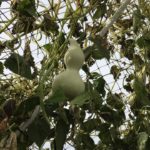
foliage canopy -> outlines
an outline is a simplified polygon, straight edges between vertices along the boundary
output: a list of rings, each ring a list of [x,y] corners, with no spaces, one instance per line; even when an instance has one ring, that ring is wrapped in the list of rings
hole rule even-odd
[[[150,106],[150,17],[150,2],[146,0],[131,1],[113,24],[104,36],[99,35],[101,31],[108,23],[124,1],[120,0],[49,0],[45,3],[41,0],[17,0],[5,2],[0,0],[0,7],[3,8],[0,12],[3,17],[0,21],[0,113],[0,149],[8,148],[14,150],[24,150],[34,144],[41,148],[46,141],[50,141],[50,148],[56,150],[62,150],[65,145],[68,144],[78,150],[138,150],[145,150],[149,148],[150,142],[149,133],[150,135],[150,114],[149,110]],[[50,93],[53,80],[56,75],[65,68],[63,58],[68,46],[68,39],[72,37],[75,38],[83,49],[86,59],[82,69],[85,75],[86,92],[71,100],[66,98],[63,92],[59,89],[51,98]],[[100,60],[105,60],[109,66],[109,75],[113,76],[114,82],[112,88],[103,74],[98,71],[91,71],[91,67]],[[117,91],[112,91],[114,84],[118,84],[121,77],[123,78],[122,88]],[[9,13],[5,15],[4,3],[8,7]],[[115,57],[119,54],[119,59]],[[39,57],[36,63],[36,57]]]

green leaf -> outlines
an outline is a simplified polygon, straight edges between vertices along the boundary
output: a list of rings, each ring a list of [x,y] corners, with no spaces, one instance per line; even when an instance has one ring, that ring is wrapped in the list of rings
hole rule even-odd
[[[35,0],[21,0],[23,1],[19,1],[19,3],[17,5],[17,9],[16,9],[19,13],[28,17],[29,15],[29,17],[34,16],[38,16],[36,15]]]
[[[120,53],[121,57],[125,57],[129,59],[130,60],[134,59],[133,58],[134,53],[135,55],[135,40],[131,39],[124,40],[124,38],[123,38],[120,44],[122,45],[122,47]]]
[[[101,4],[100,6],[98,6],[96,11],[93,16],[94,19],[98,19],[102,17],[103,17],[106,12],[106,3]]]
[[[6,48],[6,44],[4,44],[4,43],[0,41],[0,55],[2,51]],[[7,43],[7,42],[6,41],[6,43]]]
[[[133,74],[129,74],[127,78],[126,79],[127,82],[130,82],[134,79],[135,75]]]
[[[112,140],[109,128],[110,128],[110,124],[106,123],[103,123],[102,125],[101,123],[99,136],[103,144],[104,143],[109,145],[111,142],[112,144]]]
[[[48,44],[43,45],[43,46],[49,53],[50,49],[51,51],[52,45],[48,43]]]
[[[140,48],[145,48],[149,49],[150,47],[150,31],[144,31],[143,35],[139,38],[138,38],[136,42]]]
[[[142,16],[141,13],[139,9],[138,9],[134,11],[133,14],[133,29],[135,33],[137,33],[141,27],[142,23],[141,18],[142,20]]]
[[[56,117],[56,115],[55,111],[59,106],[59,104],[55,103],[51,104],[53,103],[49,103],[49,100],[46,100],[44,103],[44,107],[47,115],[51,117]]]
[[[123,86],[126,91],[129,92],[133,92],[134,91],[133,88],[132,88],[130,83],[127,83],[127,84]]]
[[[116,94],[108,93],[107,100],[107,104],[108,104],[112,107],[116,109],[122,110],[124,106],[123,99],[121,98],[121,94]]]
[[[66,109],[59,108],[59,117],[67,124],[69,124],[69,120],[68,119],[69,115],[69,111],[68,113]]]
[[[3,74],[4,66],[3,68],[3,64],[4,63],[0,62],[0,74]]]
[[[148,138],[147,142],[146,140],[146,145],[145,150],[149,150],[150,144],[150,138]]]
[[[142,68],[144,64],[144,62],[141,56],[139,55],[141,54],[137,55],[139,54],[134,54],[133,62],[135,67],[135,68],[136,71],[140,71]]]
[[[82,66],[82,70],[88,75],[90,74],[89,68],[87,64],[85,64]]]
[[[144,47],[144,41],[143,37],[139,37],[141,38],[138,38],[136,42],[139,47],[142,48]]]
[[[27,145],[26,147],[27,143],[19,143],[17,140],[17,146],[18,150],[26,150],[26,149]]]
[[[3,103],[3,109],[5,113],[8,117],[9,118],[14,114],[16,107],[16,101],[12,99],[10,99],[6,101]]]
[[[102,76],[97,72],[93,72],[91,73],[90,74],[90,79],[96,80],[100,77]]]
[[[97,91],[98,90],[93,90],[91,93],[91,95],[92,101],[94,105],[93,106],[96,111],[96,109],[99,110],[102,105],[103,101],[102,97],[100,95]]]
[[[145,106],[149,106],[150,104],[149,97],[148,99],[148,94],[146,90],[145,84],[140,79],[139,80],[137,76],[134,81],[133,88],[135,92],[136,96],[135,98],[136,100],[135,104],[139,107]]]
[[[98,130],[99,132],[99,127],[101,123],[101,121],[97,119],[91,119],[89,120],[88,120],[82,123],[84,124],[81,125],[81,129],[82,127],[84,131],[89,133],[93,131],[94,130]]]
[[[137,144],[138,150],[145,150],[146,146],[146,143],[148,139],[149,135],[145,132],[140,132],[137,137],[138,141],[137,139]]]
[[[76,105],[81,106],[87,103],[88,103],[89,99],[90,101],[91,93],[89,92],[85,92],[75,98],[71,101],[71,105]]]
[[[36,96],[32,96],[25,100],[21,102],[19,106],[18,106],[16,111],[15,114],[16,115],[26,114],[27,113],[33,110],[36,106],[40,104],[40,100],[38,96],[34,95]]]
[[[94,5],[98,5],[100,1],[96,0],[88,0],[91,6]]]
[[[34,122],[30,125],[27,131],[27,135],[28,135],[30,141],[35,142],[40,148],[41,146],[45,140],[49,135],[51,132],[49,125],[45,119],[40,117],[39,115]]]
[[[104,77],[99,77],[98,79],[94,80],[94,85],[97,91],[103,96],[105,96],[105,92],[106,93],[104,88],[106,83],[104,79],[102,78]]]
[[[101,114],[100,114],[102,118],[106,121],[110,123],[113,123],[115,125],[121,125],[122,122],[125,118],[124,111],[123,110],[119,110],[117,111],[110,107],[106,105],[105,104],[102,108],[101,106],[100,112],[101,110]]]
[[[65,40],[65,33],[63,32],[59,32],[59,33],[58,37],[56,41],[58,46],[60,47],[64,44]],[[60,50],[61,50],[61,49],[60,48]]]
[[[55,18],[51,17],[49,13],[47,13],[43,15],[44,19],[42,23],[42,25],[43,25],[41,29],[43,30],[41,31],[43,31],[48,34],[50,33],[48,32],[51,32],[57,35],[59,32],[58,31],[59,27],[56,21],[55,22]]]
[[[101,106],[101,117],[105,120],[109,122],[112,122],[115,118],[114,119],[112,115],[114,110],[106,105],[105,104],[102,108]]]
[[[65,101],[67,100],[67,98],[64,93],[62,89],[58,89],[57,91],[53,93],[49,100],[47,100],[47,104],[53,104]]]
[[[118,79],[121,74],[120,73],[121,71],[119,67],[115,65],[114,64],[111,68],[110,72],[113,76],[115,80]]]
[[[67,124],[61,119],[59,120],[58,121],[56,125],[55,137],[56,147],[57,150],[63,150],[63,147],[65,143],[68,131],[69,131],[69,124]]]
[[[91,56],[92,52],[92,51],[94,48],[94,46],[90,46],[88,47],[87,47],[83,50],[86,60]]]
[[[14,53],[12,54],[11,55],[11,56],[7,58],[4,64],[6,68],[7,68],[13,72],[17,74],[23,76],[21,77],[25,77],[29,79],[33,79],[33,77],[31,73],[31,69],[29,65],[25,63],[24,57],[19,55],[20,54]]]
[[[76,149],[79,150],[85,150],[83,149],[87,150],[91,150],[95,149],[95,144],[93,140],[90,136],[89,134],[85,133],[78,133],[78,135],[76,137],[75,141],[76,145]]]
[[[106,39],[102,39],[100,36],[96,36],[95,38],[90,37],[90,40],[94,43],[93,47],[95,48],[93,49],[92,50],[92,57],[95,59],[101,59],[106,58],[108,61],[110,58],[110,49],[109,51]]]
[[[109,59],[110,58],[107,51],[105,49],[101,49],[99,50],[93,50],[92,53],[92,57],[97,60],[100,59],[106,58]]]
[[[79,37],[77,41],[81,44],[82,44],[86,37],[86,32],[79,32],[79,36],[77,37]]]
[[[84,144],[86,149],[91,150],[91,149],[95,149],[94,146],[95,148],[95,144],[93,140],[90,136],[91,135],[85,134],[82,135],[82,140]]]

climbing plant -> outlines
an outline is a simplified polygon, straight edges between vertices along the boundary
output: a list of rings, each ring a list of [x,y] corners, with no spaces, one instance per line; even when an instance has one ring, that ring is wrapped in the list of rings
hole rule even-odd
[[[54,150],[73,149],[80,150],[84,149],[89,150],[120,150],[144,150],[149,149],[150,141],[149,137],[150,133],[149,121],[150,115],[150,28],[150,19],[149,15],[150,9],[150,5],[149,0],[50,0],[0,0],[0,149],[22,150],[31,149],[42,149],[46,142],[49,142],[49,149]],[[69,38],[75,39],[79,44],[84,53],[85,61],[80,72],[85,85],[85,92],[75,97],[68,99],[61,89],[51,95],[53,81],[58,74],[66,69],[64,61],[64,56],[69,46]]]

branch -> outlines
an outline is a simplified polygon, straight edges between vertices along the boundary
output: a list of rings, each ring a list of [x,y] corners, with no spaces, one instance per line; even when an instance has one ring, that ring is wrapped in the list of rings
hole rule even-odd
[[[109,29],[114,23],[114,22],[118,21],[117,20],[126,8],[129,3],[132,1],[130,0],[126,0],[119,8],[117,12],[116,11],[112,18],[110,22],[109,21],[108,25],[105,26],[100,32],[100,36],[102,37],[107,33]]]
[[[131,1],[132,0],[127,0],[119,7],[118,11],[115,12],[115,13],[108,24],[104,27],[101,29],[103,30],[101,30],[99,35],[102,37],[107,33],[109,29],[114,23],[114,22],[118,21],[117,20],[126,8],[127,6]],[[92,50],[88,49],[84,51],[85,58],[87,59],[89,56],[91,52],[91,51]]]
[[[22,131],[24,131],[28,128],[38,115],[40,111],[40,106],[38,106],[40,105],[36,106],[36,109],[35,107],[33,114],[32,112],[31,118],[30,118],[25,122],[20,125],[19,129]],[[20,135],[20,131],[17,131],[16,134],[18,137]]]

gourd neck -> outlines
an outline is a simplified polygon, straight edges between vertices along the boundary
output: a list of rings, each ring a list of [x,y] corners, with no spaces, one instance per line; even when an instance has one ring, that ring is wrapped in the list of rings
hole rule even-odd
[[[66,70],[67,71],[79,72],[79,69],[73,68],[71,67],[67,67]]]

